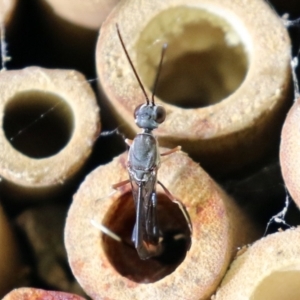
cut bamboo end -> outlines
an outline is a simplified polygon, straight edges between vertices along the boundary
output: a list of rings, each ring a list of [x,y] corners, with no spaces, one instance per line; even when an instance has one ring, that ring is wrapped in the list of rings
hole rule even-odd
[[[67,264],[67,257],[63,241],[63,231],[68,205],[54,204],[49,205],[39,205],[38,207],[30,208],[24,211],[15,219],[15,223],[19,232],[27,243],[30,254],[31,261],[34,266],[34,271],[35,277],[46,286],[51,287],[51,289],[73,293],[79,295],[84,295],[83,291],[75,280],[70,274],[69,268],[66,268]],[[28,253],[23,249],[23,253],[25,253],[28,258]]]
[[[244,253],[236,258],[232,264],[223,281],[220,288],[213,299],[216,300],[240,299],[263,300],[267,299],[278,300],[295,300],[300,298],[299,281],[299,276],[300,256],[299,252],[300,232],[300,228],[299,228],[276,233],[268,236],[258,241],[254,244]]]
[[[298,207],[300,207],[300,187],[299,183],[300,177],[300,152],[299,146],[300,134],[299,130],[300,114],[300,98],[298,98],[293,105],[288,114],[283,126],[281,138],[280,151],[280,161],[282,174],[287,188],[294,201],[295,201]]]
[[[83,300],[85,299],[77,295],[58,291],[49,291],[40,289],[30,288],[20,288],[12,291],[3,298],[3,300],[47,300],[51,299],[64,300]]]
[[[256,0],[245,3],[231,0],[220,1],[190,0],[146,1],[139,2],[130,0],[118,5],[103,24],[96,49],[97,69],[101,85],[120,123],[125,124],[132,135],[137,132],[132,113],[137,105],[146,102],[122,49],[116,33],[116,23],[118,23],[127,49],[140,76],[149,94],[153,85],[163,43],[169,43],[160,77],[156,103],[164,105],[167,110],[167,119],[156,132],[162,146],[171,147],[179,145],[194,158],[200,161],[202,166],[210,171],[224,173],[239,169],[245,165],[258,160],[275,148],[278,142],[280,129],[288,104],[287,100],[290,90],[290,40],[281,20],[264,1]]]
[[[1,204],[0,207],[0,259],[0,298],[11,289],[20,279],[21,270],[22,266],[21,263],[20,254],[17,247],[17,244],[14,238],[13,233],[6,217],[3,210]]]
[[[60,187],[77,173],[91,153],[93,144],[99,133],[100,128],[99,119],[99,111],[94,93],[83,75],[78,72],[70,70],[52,70],[35,67],[30,67],[22,70],[1,72],[0,77],[0,112],[2,123],[0,130],[0,173],[2,178],[1,187],[12,186],[11,193],[17,193],[19,189],[33,195],[50,193]]]
[[[11,18],[16,6],[17,0],[1,0],[0,3],[0,22],[6,24],[10,22]]]
[[[76,0],[47,0],[45,1],[52,9],[56,15],[75,25],[83,27],[89,29],[94,30],[98,30],[102,23],[113,8],[120,0],[90,0],[86,1]]]
[[[162,164],[157,176],[174,196],[184,204],[190,216],[194,234],[190,237],[188,226],[178,206],[170,201],[158,186],[158,218],[161,230],[172,240],[172,234],[182,234],[177,244],[167,243],[165,253],[158,259],[140,260],[134,247],[115,241],[108,236],[100,232],[93,224],[101,224],[121,237],[131,245],[131,236],[135,220],[135,210],[131,192],[130,184],[123,186],[116,192],[112,194],[112,185],[127,179],[126,154],[117,157],[109,164],[101,166],[88,175],[75,195],[68,214],[65,230],[65,243],[71,268],[76,278],[87,294],[94,299],[182,299],[205,299],[215,291],[235,252],[237,247],[254,240],[256,236],[254,227],[233,202],[201,168],[186,155],[181,152],[169,156]]]

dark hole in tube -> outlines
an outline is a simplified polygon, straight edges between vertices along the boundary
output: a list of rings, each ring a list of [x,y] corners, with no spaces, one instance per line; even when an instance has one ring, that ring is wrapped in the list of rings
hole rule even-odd
[[[5,108],[3,122],[3,128],[7,139],[15,149],[28,156],[34,158],[43,158],[55,155],[66,146],[72,136],[74,120],[73,112],[67,103],[63,99],[56,95],[48,92],[38,91],[32,91],[20,92],[9,101]]]
[[[131,193],[126,193],[114,203],[107,214],[103,225],[107,227],[122,238],[126,244],[115,241],[110,237],[103,234],[102,241],[107,257],[116,270],[122,275],[133,281],[140,283],[151,283],[159,280],[171,273],[182,263],[191,244],[191,239],[189,229],[185,219],[177,204],[172,202],[163,194],[158,194],[158,220],[160,229],[163,233],[164,243],[164,251],[159,257],[155,257],[145,260],[141,260],[138,255],[131,240],[131,236],[135,221],[135,209]]]

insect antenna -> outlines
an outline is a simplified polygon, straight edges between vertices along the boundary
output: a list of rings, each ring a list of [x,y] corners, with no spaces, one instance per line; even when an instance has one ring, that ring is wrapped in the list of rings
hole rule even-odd
[[[151,103],[154,107],[155,103],[154,100],[154,96],[155,96],[158,84],[159,76],[161,72],[163,60],[167,47],[168,46],[167,43],[164,43],[163,48],[162,46],[161,56],[158,69],[156,75],[156,77],[154,83],[152,95],[151,99]]]
[[[120,32],[118,24],[116,24],[117,33],[123,49],[128,60],[134,73],[137,80],[144,95],[146,100],[147,105],[149,105],[150,101],[148,96],[142,83],[140,77],[139,77],[135,68],[130,57],[126,48]]]

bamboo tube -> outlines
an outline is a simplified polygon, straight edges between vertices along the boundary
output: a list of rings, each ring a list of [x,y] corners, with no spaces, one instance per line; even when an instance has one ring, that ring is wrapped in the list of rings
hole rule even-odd
[[[1,72],[0,77],[0,111],[2,122],[0,130],[0,172],[2,180],[0,187],[11,197],[18,197],[22,191],[22,200],[26,194],[32,197],[46,197],[63,188],[65,183],[75,175],[81,168],[91,152],[93,144],[99,133],[100,128],[99,121],[99,112],[94,93],[83,75],[75,71],[69,70],[52,70],[35,67],[30,67],[22,70]]]
[[[134,247],[129,247],[115,241],[103,234],[91,224],[91,220],[108,228],[130,243],[132,231],[135,220],[135,212],[130,185],[125,185],[112,195],[111,185],[128,179],[125,153],[115,158],[111,163],[99,167],[90,174],[86,178],[75,195],[67,217],[65,232],[65,242],[70,266],[76,278],[87,294],[95,300],[102,299],[162,299],[205,299],[211,295],[217,287],[233,256],[237,247],[254,240],[257,236],[254,227],[233,202],[201,168],[186,155],[181,152],[169,156],[162,164],[157,176],[169,190],[174,195],[183,202],[190,216],[193,229],[193,233],[191,237],[185,220],[177,205],[171,202],[165,195],[162,190],[158,188],[158,218],[161,230],[165,233],[181,233],[185,237],[180,244],[168,244],[165,252],[160,259],[140,260]],[[190,242],[191,246],[187,252]]]
[[[21,274],[21,263],[20,254],[18,250],[16,242],[14,238],[13,233],[8,222],[1,205],[0,206],[0,266],[0,298],[11,289],[20,278]]]
[[[79,70],[90,78],[95,78],[95,63],[94,58],[95,46],[99,30],[108,13],[120,0],[47,0],[45,1],[34,1],[33,5],[36,6],[37,18],[41,25],[41,29],[37,34],[38,39],[40,36],[45,37],[45,43],[50,46],[45,50],[49,52],[49,47],[51,48],[51,59],[50,64],[64,68],[70,68]],[[49,55],[42,58],[49,64]]]
[[[0,3],[0,20],[1,24],[3,22],[6,24],[10,22],[12,15],[16,7],[17,0],[1,0]]]
[[[58,291],[49,291],[40,289],[32,288],[18,288],[20,289],[15,289],[13,290],[2,299],[5,300],[46,300],[50,299],[67,300],[83,300],[85,299],[77,295]]]
[[[300,162],[299,143],[300,135],[299,131],[300,113],[300,97],[294,103],[290,110],[284,123],[282,131],[280,149],[280,161],[282,174],[287,188],[290,194],[299,208],[300,206],[300,188],[299,184],[300,172],[300,168],[299,164]]]
[[[59,290],[80,295],[84,295],[84,293],[77,282],[75,280],[70,274],[69,268],[66,268],[67,264],[67,257],[63,241],[63,230],[65,222],[68,205],[57,204],[45,205],[40,205],[37,207],[27,209],[20,214],[15,221],[19,232],[22,233],[22,237],[26,239],[30,253],[29,255],[22,249],[25,254],[31,258],[32,264],[34,267],[32,268],[36,278],[43,283],[44,286],[48,286],[52,289]]]
[[[213,299],[216,300],[235,299],[239,300],[243,299],[260,300],[272,299],[273,300],[295,300],[300,298],[299,281],[299,271],[300,257],[299,252],[300,228],[299,228],[276,233],[268,236],[258,241],[254,244],[244,253],[236,258],[223,280],[220,288]]]
[[[96,50],[97,69],[102,89],[109,100],[109,104],[119,120],[133,137],[137,130],[132,113],[136,106],[146,101],[120,45],[116,31],[116,23],[118,23],[127,49],[140,76],[148,91],[153,85],[163,43],[168,43],[168,47],[159,81],[157,104],[164,104],[168,114],[167,121],[155,132],[162,146],[173,147],[180,145],[207,170],[220,174],[239,169],[245,165],[258,160],[276,149],[279,139],[279,132],[288,104],[287,98],[290,90],[290,40],[282,22],[264,1],[257,0],[245,2],[226,0],[194,0],[142,1],[131,0],[120,3],[103,23]]]
[[[49,5],[55,14],[61,18],[75,25],[94,30],[98,30],[102,23],[113,8],[120,0],[87,0],[83,1],[79,0],[45,0],[45,4]]]

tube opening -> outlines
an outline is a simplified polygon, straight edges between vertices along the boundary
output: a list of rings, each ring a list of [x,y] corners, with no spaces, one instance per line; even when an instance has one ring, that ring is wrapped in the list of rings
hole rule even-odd
[[[45,158],[56,154],[66,146],[72,136],[74,124],[74,117],[73,112],[69,105],[60,97],[52,93],[35,90],[20,92],[8,101],[5,108],[3,122],[3,128],[7,139],[16,150],[32,158]]]
[[[156,96],[168,103],[184,108],[197,108],[212,105],[220,101],[236,91],[246,77],[248,65],[248,56],[246,47],[235,28],[225,19],[206,10],[189,7],[177,7],[162,12],[152,19],[141,33],[136,45],[137,68],[142,80],[151,91],[157,70],[163,44],[167,42],[168,46],[161,72]]]
[[[300,299],[300,294],[299,283],[300,273],[299,266],[293,265],[295,266],[291,266],[291,270],[283,271],[285,270],[274,272],[263,280],[255,290],[250,299],[251,300],[263,300],[267,299],[278,300],[295,300]]]
[[[124,242],[118,242],[106,235],[102,234],[102,241],[107,257],[116,270],[122,275],[135,282],[142,283],[151,283],[159,280],[171,273],[177,268],[184,259],[191,243],[191,239],[188,226],[184,217],[177,204],[172,202],[163,194],[158,194],[158,204],[157,208],[159,229],[162,233],[164,250],[160,256],[151,258],[146,260],[141,260],[138,255],[131,238],[136,216],[133,198],[130,191],[120,197],[111,207],[102,224],[121,237]]]

